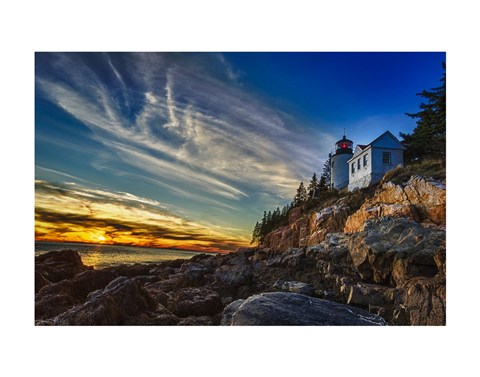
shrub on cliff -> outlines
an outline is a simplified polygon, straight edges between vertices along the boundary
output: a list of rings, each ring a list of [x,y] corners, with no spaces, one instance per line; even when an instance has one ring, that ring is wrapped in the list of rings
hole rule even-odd
[[[425,159],[414,163],[388,171],[384,176],[381,183],[385,183],[390,181],[396,184],[400,184],[408,181],[410,177],[416,175],[426,177],[430,177],[437,180],[443,181],[446,177],[446,172],[445,161],[440,159]]]

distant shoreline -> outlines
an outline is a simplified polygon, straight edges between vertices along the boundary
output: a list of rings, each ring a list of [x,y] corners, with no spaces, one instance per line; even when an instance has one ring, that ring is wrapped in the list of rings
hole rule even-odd
[[[82,242],[77,242],[61,241],[63,242],[55,241],[41,241],[35,240],[35,245],[39,244],[60,245],[75,245],[90,246],[113,247],[128,247],[144,249],[172,250],[182,252],[202,253],[211,254],[226,254],[232,251],[226,251],[222,252],[214,251],[196,250],[176,248],[171,247],[169,248],[164,247],[144,246],[140,246],[125,244],[101,244]]]

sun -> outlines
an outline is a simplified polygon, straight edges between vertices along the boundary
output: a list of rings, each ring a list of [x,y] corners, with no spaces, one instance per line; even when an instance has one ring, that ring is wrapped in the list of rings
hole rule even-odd
[[[96,238],[97,241],[101,243],[105,242],[107,239],[102,235],[98,235]]]

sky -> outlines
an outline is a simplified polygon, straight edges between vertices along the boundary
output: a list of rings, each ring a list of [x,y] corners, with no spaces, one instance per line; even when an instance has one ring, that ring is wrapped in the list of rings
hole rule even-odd
[[[412,132],[416,122],[404,114],[417,111],[421,100],[415,93],[439,86],[446,53],[109,53],[35,53],[35,238],[40,241],[83,242],[213,251],[233,250],[249,244],[252,228],[263,212],[284,206],[292,200],[300,181],[308,182],[314,172],[321,174],[323,165],[334,145],[345,134],[356,144],[367,144],[388,129],[396,136],[401,132]]]

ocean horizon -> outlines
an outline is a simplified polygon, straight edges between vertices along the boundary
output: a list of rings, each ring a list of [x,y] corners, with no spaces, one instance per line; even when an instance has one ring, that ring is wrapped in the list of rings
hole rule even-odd
[[[37,256],[51,251],[64,250],[68,250],[77,251],[80,255],[84,264],[88,266],[92,266],[96,268],[103,268],[123,264],[146,263],[156,263],[168,260],[181,259],[189,259],[195,255],[203,253],[196,251],[172,249],[142,247],[119,245],[108,245],[77,243],[69,243],[55,242],[35,241],[35,256]]]

